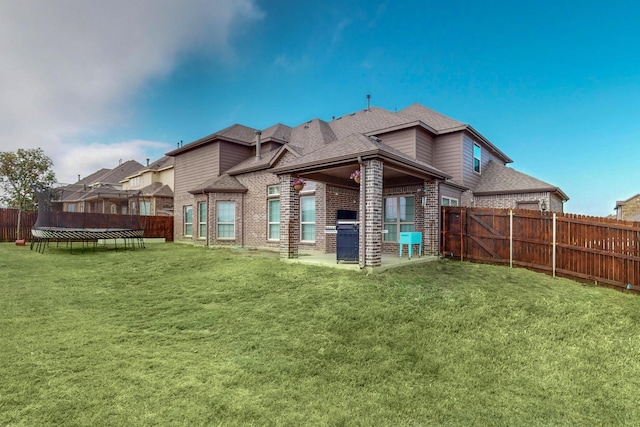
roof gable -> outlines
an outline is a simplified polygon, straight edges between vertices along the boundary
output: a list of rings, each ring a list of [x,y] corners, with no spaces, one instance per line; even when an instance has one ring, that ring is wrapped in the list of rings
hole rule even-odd
[[[243,193],[247,191],[247,188],[236,178],[227,174],[223,174],[223,175],[215,177],[206,181],[194,189],[188,192],[192,194],[205,193]]]
[[[482,171],[482,175],[478,186],[473,190],[474,194],[480,195],[521,192],[519,193],[542,192],[557,192],[563,200],[568,200],[566,194],[559,188],[543,181],[494,161],[489,161],[484,167]]]

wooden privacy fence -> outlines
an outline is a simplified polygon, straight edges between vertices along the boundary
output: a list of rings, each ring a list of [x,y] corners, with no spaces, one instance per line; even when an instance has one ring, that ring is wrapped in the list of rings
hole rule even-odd
[[[469,261],[519,266],[574,279],[640,291],[640,223],[579,215],[519,210],[450,207],[442,207],[441,253],[448,257]]]
[[[12,242],[20,239],[31,240],[31,229],[35,223],[37,218],[37,212],[22,212],[20,237],[17,234],[17,229],[18,209],[0,209],[0,242]],[[68,220],[62,222],[81,224],[86,228],[92,228],[115,227],[119,225],[121,221],[118,221],[126,216],[96,213],[84,213],[58,212],[53,215],[68,218]],[[140,218],[144,231],[144,238],[164,238],[168,241],[173,241],[173,217],[165,216],[141,216]]]

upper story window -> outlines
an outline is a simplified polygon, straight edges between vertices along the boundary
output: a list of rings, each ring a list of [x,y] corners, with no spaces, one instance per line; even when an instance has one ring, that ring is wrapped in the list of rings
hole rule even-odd
[[[129,184],[131,188],[135,188],[140,186],[141,180],[139,176],[137,177],[132,178],[129,180]]]
[[[473,168],[475,172],[480,173],[481,171],[481,147],[477,144],[474,143],[473,150]]]

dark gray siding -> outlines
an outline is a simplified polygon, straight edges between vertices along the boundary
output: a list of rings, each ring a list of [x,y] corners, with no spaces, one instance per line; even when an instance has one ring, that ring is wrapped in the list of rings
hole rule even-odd
[[[175,196],[180,196],[185,194],[207,180],[219,175],[219,147],[218,143],[212,143],[190,151],[185,152],[175,157],[175,170],[174,182],[175,188],[174,192]]]
[[[224,141],[220,143],[220,172],[221,174],[230,168],[236,165],[242,161],[252,156],[255,156],[255,147],[244,146]],[[264,147],[260,148],[265,152],[264,151]]]

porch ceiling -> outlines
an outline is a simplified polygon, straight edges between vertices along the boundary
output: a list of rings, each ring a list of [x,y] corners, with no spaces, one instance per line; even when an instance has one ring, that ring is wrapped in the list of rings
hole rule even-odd
[[[327,183],[339,187],[356,189],[360,186],[350,179],[351,173],[360,168],[357,162],[352,164],[346,164],[338,166],[333,166],[311,171],[303,172],[294,174],[294,176],[300,177],[304,179]],[[385,163],[383,170],[383,186],[388,186],[418,184],[419,185],[423,183],[425,178],[418,174],[409,172],[392,166]]]

